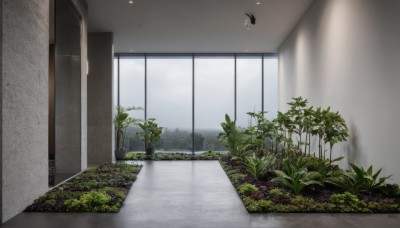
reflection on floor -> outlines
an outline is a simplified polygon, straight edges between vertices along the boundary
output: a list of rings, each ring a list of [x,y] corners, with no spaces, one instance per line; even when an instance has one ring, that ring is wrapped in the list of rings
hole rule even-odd
[[[144,161],[144,166],[132,188],[120,212],[116,214],[103,214],[79,213],[75,214],[57,213],[22,213],[6,223],[3,227],[95,227],[146,227],[150,228],[177,227],[243,228],[250,227],[338,227],[400,227],[400,214],[394,214],[267,214],[249,214],[245,209],[235,190],[217,161]]]

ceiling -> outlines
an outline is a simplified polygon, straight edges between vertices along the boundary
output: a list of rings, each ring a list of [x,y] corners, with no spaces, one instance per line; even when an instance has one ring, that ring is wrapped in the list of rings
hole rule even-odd
[[[88,27],[90,32],[113,32],[115,52],[124,53],[209,53],[276,52],[280,45],[307,9],[313,0],[134,0],[134,4],[129,4],[129,0],[86,0],[89,6],[89,14]],[[245,12],[256,15],[256,24],[249,31],[244,27]]]

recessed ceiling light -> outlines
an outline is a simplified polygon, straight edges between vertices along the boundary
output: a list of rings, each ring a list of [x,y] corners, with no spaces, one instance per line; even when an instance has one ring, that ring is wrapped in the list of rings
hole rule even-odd
[[[260,5],[262,3],[260,2],[256,2],[257,5]]]
[[[131,0],[129,2],[129,4],[133,4],[135,2]]]

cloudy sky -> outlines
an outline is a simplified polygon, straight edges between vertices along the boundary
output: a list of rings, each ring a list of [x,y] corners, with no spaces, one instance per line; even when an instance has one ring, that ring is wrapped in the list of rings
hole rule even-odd
[[[170,128],[191,129],[192,123],[192,57],[169,57],[147,57],[147,112],[148,118],[156,118],[160,126]],[[195,57],[195,129],[219,129],[226,113],[233,118],[234,112],[234,57],[211,57]],[[237,56],[237,106],[238,124],[244,127],[248,125],[248,119],[246,112],[261,111],[262,67],[261,57],[241,57]],[[129,106],[144,107],[144,57],[120,57],[120,101],[122,106]],[[264,62],[264,109],[270,112],[266,117],[273,118],[277,110],[278,81],[277,74],[277,59],[265,57]],[[144,118],[144,111],[136,111],[131,114],[138,118]],[[114,74],[117,75],[117,60],[115,66]],[[114,85],[118,82],[114,79]],[[114,100],[116,104],[116,95]]]

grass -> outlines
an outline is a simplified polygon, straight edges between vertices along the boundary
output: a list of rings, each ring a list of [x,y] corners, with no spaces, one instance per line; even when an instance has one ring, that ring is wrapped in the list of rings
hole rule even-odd
[[[141,169],[140,165],[132,165],[124,163],[118,163],[114,164],[107,164],[101,165],[95,168],[90,168],[72,179],[54,188],[34,201],[34,203],[26,208],[24,212],[84,212],[115,213],[119,211],[132,185]]]

